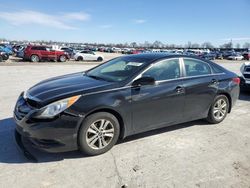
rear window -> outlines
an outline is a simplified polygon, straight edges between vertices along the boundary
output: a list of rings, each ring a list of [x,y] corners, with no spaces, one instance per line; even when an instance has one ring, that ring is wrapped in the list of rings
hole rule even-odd
[[[214,65],[212,66],[211,66],[213,70],[214,73],[223,73],[223,70],[221,68]]]
[[[32,47],[31,50],[39,50],[38,47]]]
[[[186,72],[186,76],[198,76],[211,74],[211,70],[209,65],[208,64],[204,62],[199,60],[193,59],[189,58],[191,59],[184,59],[185,68]]]
[[[46,48],[44,47],[39,46],[35,46],[30,49],[32,50],[46,50]]]

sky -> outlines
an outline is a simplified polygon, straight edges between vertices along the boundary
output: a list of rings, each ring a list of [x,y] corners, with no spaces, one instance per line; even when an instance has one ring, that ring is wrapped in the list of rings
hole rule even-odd
[[[219,45],[228,42],[232,39],[234,43],[241,43],[250,42],[250,0],[184,0],[103,0],[101,1],[95,0],[0,0],[0,38],[5,38],[13,40],[47,40],[73,42],[121,43],[130,42],[142,43],[145,41],[153,42],[156,40],[169,44],[179,44],[183,45],[190,41],[193,43],[201,43],[208,41],[215,45]]]

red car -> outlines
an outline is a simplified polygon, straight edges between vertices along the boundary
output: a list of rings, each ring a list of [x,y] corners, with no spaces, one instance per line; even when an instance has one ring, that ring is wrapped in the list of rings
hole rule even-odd
[[[28,45],[24,52],[24,59],[33,62],[38,62],[42,60],[46,60],[51,61],[51,60],[56,61],[64,62],[70,58],[68,53],[63,51],[58,51],[54,50],[50,47],[46,46],[34,46],[30,45],[29,47]]]
[[[134,50],[133,49],[132,54],[139,54],[144,52],[144,50],[140,49],[136,50]]]
[[[243,53],[243,56],[245,60],[250,60],[250,52],[245,52],[247,53]]]

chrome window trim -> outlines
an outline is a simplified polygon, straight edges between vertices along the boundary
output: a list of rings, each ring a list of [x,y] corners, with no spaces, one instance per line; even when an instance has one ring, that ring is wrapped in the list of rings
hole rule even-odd
[[[178,78],[165,80],[157,81],[155,82],[156,84],[157,85],[162,83],[169,82],[177,80],[183,80],[191,78],[195,78],[204,77],[211,76],[222,75],[226,73],[217,73],[215,74],[210,74],[199,76],[186,77],[182,77]],[[125,89],[132,88],[132,85],[125,85],[125,86],[117,88],[110,89],[101,91],[92,92],[90,93],[82,94],[83,97],[86,96],[94,94],[97,94],[111,91],[115,91]]]
[[[183,80],[195,78],[199,78],[211,76],[223,75],[226,73],[216,73],[214,74],[208,74],[204,75],[192,76],[186,76],[174,79],[164,80],[160,81],[156,81],[156,83],[161,83],[170,81],[179,80]]]

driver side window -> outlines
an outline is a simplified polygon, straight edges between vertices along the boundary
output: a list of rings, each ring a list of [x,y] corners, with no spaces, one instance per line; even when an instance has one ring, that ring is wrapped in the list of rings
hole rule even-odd
[[[155,64],[145,72],[143,73],[142,77],[151,77],[155,79],[157,81],[168,80],[178,78],[180,77],[180,72],[181,74],[179,63],[179,59],[172,59],[170,60],[165,60],[158,62]]]

